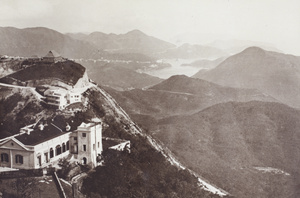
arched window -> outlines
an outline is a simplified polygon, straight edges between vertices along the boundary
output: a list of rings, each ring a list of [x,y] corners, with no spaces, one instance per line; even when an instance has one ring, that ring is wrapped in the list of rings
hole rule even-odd
[[[64,142],[62,145],[62,152],[66,152],[66,146]]]
[[[50,158],[53,158],[54,157],[54,153],[52,148],[50,148]]]
[[[61,147],[62,146],[58,145],[56,147],[56,155],[60,155],[61,153]]]
[[[7,153],[1,153],[1,162],[9,162],[9,157]]]
[[[67,141],[66,146],[66,150],[69,150],[69,141]]]
[[[21,155],[16,155],[15,158],[15,162],[18,164],[23,164],[23,156]]]

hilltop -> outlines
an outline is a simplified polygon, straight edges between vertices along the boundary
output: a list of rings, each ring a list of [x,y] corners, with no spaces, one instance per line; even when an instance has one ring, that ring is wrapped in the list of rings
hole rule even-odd
[[[68,61],[52,63],[46,63],[42,61],[32,62],[27,62],[27,64],[21,61],[25,66],[21,69],[0,79],[0,82],[4,83],[13,84],[36,86],[43,84],[48,84],[63,83],[69,86],[75,86],[80,79],[85,77],[85,80],[88,81],[86,74],[86,69],[79,64],[72,61]],[[82,86],[81,84],[76,86]]]
[[[257,47],[250,47],[239,53],[228,58],[213,69],[206,71],[201,71],[193,76],[199,78],[222,85],[227,86],[241,88],[248,88],[257,89],[272,96],[282,102],[294,107],[299,107],[300,95],[298,94],[300,91],[300,57],[278,53],[276,52],[266,51]]]
[[[164,147],[160,145],[150,136],[144,133],[130,118],[122,108],[115,102],[113,98],[102,89],[94,84],[88,82],[88,88],[83,94],[84,100],[88,102],[79,110],[73,111],[67,108],[58,110],[51,108],[40,103],[39,99],[31,87],[22,86],[9,88],[4,87],[0,89],[2,98],[1,101],[1,137],[18,133],[21,127],[37,122],[40,118],[58,123],[70,123],[71,128],[75,128],[83,122],[91,122],[94,117],[101,118],[104,128],[103,135],[106,137],[119,138],[130,140],[132,146],[130,153],[114,152],[103,153],[105,160],[106,166],[97,167],[96,169],[88,173],[88,177],[84,180],[81,189],[88,197],[120,197],[141,196],[154,197],[165,196],[169,197],[173,196],[182,197],[220,197],[206,190],[202,190],[207,188],[203,183],[199,183],[198,178],[187,169],[183,169],[168,150],[164,150]],[[81,65],[79,68],[69,62],[61,62],[56,65],[33,65],[20,70],[15,73],[11,74],[20,80],[29,81],[37,80],[48,85],[47,82],[42,80],[45,76],[51,80],[59,81],[65,85],[67,79],[71,85],[76,81],[71,79],[72,73],[78,73],[80,74],[85,71]],[[47,70],[52,67],[57,71],[57,67],[64,68],[67,72],[60,71],[60,74],[54,74]],[[36,75],[28,75],[28,71]]]

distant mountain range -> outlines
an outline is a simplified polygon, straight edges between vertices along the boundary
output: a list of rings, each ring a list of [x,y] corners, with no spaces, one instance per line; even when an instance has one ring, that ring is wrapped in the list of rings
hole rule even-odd
[[[207,33],[191,32],[187,32],[178,35],[170,39],[171,42],[177,45],[181,45],[185,43],[203,45],[216,48],[225,52],[231,55],[238,53],[251,46],[257,46],[265,50],[271,51],[282,52],[274,46],[274,45],[270,43],[262,42],[247,40],[235,39],[228,35],[223,35],[222,32],[218,33]],[[216,38],[220,38],[218,39],[216,41]]]
[[[150,54],[164,51],[167,49],[176,47],[175,45],[153,37],[149,36],[142,32],[138,30],[133,30],[125,34],[107,34],[100,32],[94,32],[88,35],[78,34],[67,34],[75,38],[86,41],[95,45],[99,49],[100,49],[112,52],[123,53],[140,53],[149,55]]]
[[[137,30],[132,31],[125,34],[118,35],[112,34],[106,34],[98,32],[91,33],[90,35],[80,34],[63,34],[47,28],[41,27],[20,29],[11,27],[0,27],[0,54],[4,54],[14,56],[31,56],[33,55],[44,56],[49,50],[54,49],[63,56],[67,58],[96,58],[94,59],[103,58],[110,58],[130,60],[130,56],[128,57],[123,54],[128,54],[136,53],[136,57],[139,53],[143,56],[163,51],[169,48],[173,48],[176,46],[174,45],[147,35]]]
[[[205,45],[213,47],[226,51],[227,53],[234,54],[238,53],[240,52],[251,46],[256,46],[269,51],[282,52],[271,44],[262,42],[247,41],[245,40],[228,39],[230,40],[216,40],[213,42],[212,42]]]
[[[207,80],[221,85],[239,88],[250,88],[257,89],[264,93],[271,95],[280,101],[294,107],[300,107],[300,57],[278,53],[276,52],[266,51],[257,47],[250,47],[242,52],[228,58],[212,70],[205,71],[201,71],[193,76],[199,78]]]
[[[20,29],[12,27],[0,27],[0,54],[4,55],[19,56],[34,56],[32,55],[44,56],[48,51],[53,49],[66,58],[77,58],[92,59],[107,58],[113,60],[130,60],[134,57],[137,60],[145,60],[161,58],[190,59],[215,59],[227,56],[233,53],[237,53],[250,46],[261,46],[266,50],[280,51],[270,45],[256,42],[231,40],[225,41],[217,41],[206,45],[188,44],[187,43],[177,47],[176,45],[148,35],[138,30],[133,30],[124,34],[107,34],[100,32],[93,32],[89,34],[81,33],[71,33],[63,34],[57,31],[48,28],[40,27],[28,28]]]
[[[88,42],[77,40],[53,30],[46,28],[39,27],[37,28],[31,28],[19,29],[11,27],[0,27],[0,54],[4,54],[14,56],[23,56],[30,57],[34,55],[45,56],[48,52],[50,50],[54,49],[63,56],[67,58],[86,58],[95,56],[97,52],[96,48]]]

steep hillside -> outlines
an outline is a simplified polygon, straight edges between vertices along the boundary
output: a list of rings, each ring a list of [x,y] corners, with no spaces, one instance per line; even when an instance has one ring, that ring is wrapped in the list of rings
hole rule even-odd
[[[212,47],[208,46],[196,45],[184,44],[180,46],[179,47],[166,50],[165,52],[156,54],[157,57],[164,58],[173,58],[188,59],[207,58],[207,59],[223,57],[228,55],[227,53],[217,48]]]
[[[235,55],[228,58],[215,68],[206,72],[201,71],[199,74],[193,75],[195,77],[207,80],[221,85],[242,88],[250,88],[257,89],[272,96],[281,101],[293,107],[300,107],[300,57],[289,55],[266,51],[256,47],[251,47],[238,54]]]
[[[8,75],[16,71],[24,68],[28,65],[28,61],[15,59],[2,59],[4,60],[0,60],[0,78]]]
[[[285,105],[277,103],[254,102],[242,103],[230,102],[212,106],[195,114],[186,116],[177,116],[163,119],[156,123],[156,130],[152,132],[154,136],[164,142],[179,158],[183,162],[189,167],[228,191],[237,197],[300,197],[299,187],[300,183],[299,165],[300,161],[300,111],[291,108]]]
[[[141,90],[137,89],[128,91],[120,92],[107,89],[111,95],[115,98],[126,111],[132,115],[137,114],[137,118],[140,115],[147,115],[155,117],[161,117],[174,115],[195,113],[205,108],[215,104],[231,101],[249,101],[253,100],[270,101],[274,101],[274,99],[255,90],[243,89],[236,89],[217,85],[203,80],[190,78],[186,76],[174,76],[148,89]]]
[[[27,89],[9,88],[4,87],[0,86],[0,97],[1,95],[0,104],[0,123],[1,121],[0,130],[0,139],[1,139],[14,134],[18,132],[20,128],[26,125],[31,124],[32,120],[35,120],[43,110],[43,108],[31,91]],[[52,110],[48,111],[51,112]]]

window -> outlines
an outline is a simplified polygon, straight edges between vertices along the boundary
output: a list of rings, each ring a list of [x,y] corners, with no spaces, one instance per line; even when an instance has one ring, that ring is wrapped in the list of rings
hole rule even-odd
[[[48,152],[46,152],[45,154],[44,152],[44,157],[46,158],[44,158],[46,163],[50,162],[49,161],[48,156]]]
[[[9,157],[7,153],[2,153],[1,156],[1,162],[9,162]]]
[[[53,158],[54,157],[54,153],[52,148],[50,148],[50,158]]]
[[[15,162],[18,164],[23,164],[23,156],[21,155],[16,155],[15,158]]]
[[[66,146],[66,150],[69,150],[69,141],[67,141]]]
[[[39,166],[43,165],[42,164],[41,155],[38,155],[37,157]]]
[[[95,150],[95,144],[93,144],[93,150]]]
[[[66,146],[64,142],[62,145],[62,152],[66,152]]]
[[[60,155],[61,153],[61,147],[62,146],[58,145],[56,147],[56,155]]]
[[[86,145],[83,145],[83,151],[86,151]]]
[[[77,137],[74,137],[74,140],[77,141]]]
[[[86,133],[82,133],[82,137],[86,137]]]
[[[85,164],[87,164],[87,158],[85,157],[83,157],[82,163]]]
[[[98,142],[98,149],[100,146],[100,142]]]

